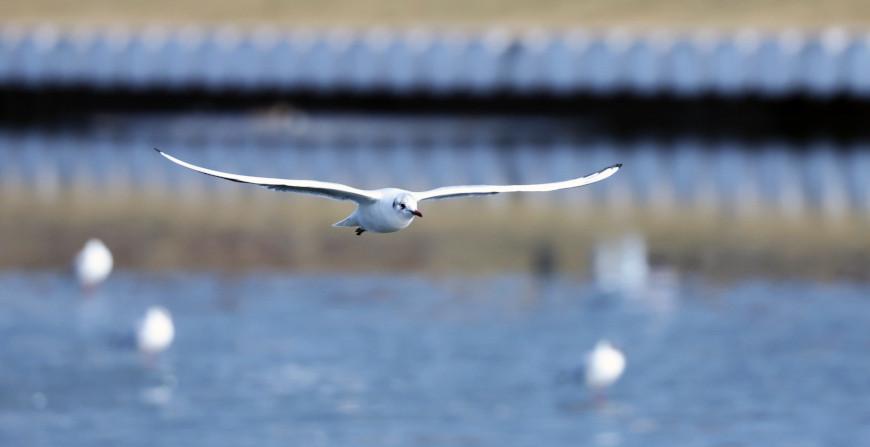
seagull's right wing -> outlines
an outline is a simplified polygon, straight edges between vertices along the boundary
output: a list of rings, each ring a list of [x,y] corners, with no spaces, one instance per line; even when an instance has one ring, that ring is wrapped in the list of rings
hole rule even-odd
[[[197,166],[178,159],[155,148],[160,155],[177,164],[192,170],[208,175],[236,182],[253,184],[280,191],[286,191],[317,195],[337,200],[351,200],[358,203],[374,202],[380,198],[379,192],[358,189],[342,184],[309,180],[296,180],[248,176],[222,172]]]
[[[427,191],[414,193],[418,201],[433,199],[444,199],[468,196],[489,195],[505,192],[546,192],[583,186],[603,180],[614,174],[621,168],[622,164],[617,164],[585,176],[565,181],[537,184],[511,185],[474,185],[442,187]]]

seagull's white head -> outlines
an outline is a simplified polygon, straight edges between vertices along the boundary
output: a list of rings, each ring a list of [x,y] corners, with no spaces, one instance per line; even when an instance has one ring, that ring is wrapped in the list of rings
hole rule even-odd
[[[411,219],[414,217],[422,217],[422,213],[418,210],[417,201],[411,194],[400,194],[394,199],[393,208],[401,215],[407,219]]]

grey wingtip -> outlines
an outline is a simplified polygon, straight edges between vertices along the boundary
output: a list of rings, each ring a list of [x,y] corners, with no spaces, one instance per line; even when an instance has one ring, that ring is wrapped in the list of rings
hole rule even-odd
[[[171,161],[175,161],[174,158],[174,157],[155,147],[153,149],[161,156]]]

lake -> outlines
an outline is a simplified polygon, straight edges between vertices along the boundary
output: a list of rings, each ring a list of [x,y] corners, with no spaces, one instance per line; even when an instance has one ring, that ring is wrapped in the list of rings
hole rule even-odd
[[[451,276],[254,273],[225,276],[207,273],[118,273],[90,298],[83,298],[70,277],[60,273],[4,271],[0,277],[0,444],[33,446],[160,445],[260,446],[279,445],[334,446],[541,446],[734,446],[747,445],[814,446],[861,445],[870,441],[870,287],[860,283],[822,283],[753,279],[724,283],[673,274],[654,275],[645,287],[624,293],[601,293],[592,283],[561,276],[543,280],[521,275],[473,277]],[[601,338],[608,338],[627,353],[627,372],[600,403],[584,390],[579,374],[585,353]],[[133,348],[132,330],[148,305],[162,304],[172,311],[177,331],[175,345],[156,362],[145,362]]]

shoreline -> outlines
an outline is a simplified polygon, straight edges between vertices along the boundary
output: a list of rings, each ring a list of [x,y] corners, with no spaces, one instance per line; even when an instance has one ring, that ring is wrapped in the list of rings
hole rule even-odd
[[[576,2],[564,1],[548,2],[545,6],[521,1],[483,2],[472,3],[452,1],[434,2],[404,2],[382,1],[360,3],[349,1],[312,2],[299,0],[236,2],[213,2],[206,4],[197,0],[139,2],[134,4],[87,0],[73,4],[56,0],[35,0],[0,6],[0,15],[6,23],[37,23],[49,21],[72,25],[117,24],[210,24],[233,23],[245,25],[363,27],[383,26],[400,27],[436,27],[452,29],[471,29],[496,26],[517,29],[588,27],[631,29],[667,28],[672,29],[742,29],[749,27],[764,29],[822,28],[832,26],[849,26],[862,30],[870,21],[870,5],[854,0],[835,0],[820,8],[817,2],[806,1],[788,2],[728,2],[685,0],[669,0],[661,2]]]
[[[136,270],[211,269],[228,272],[262,269],[291,269],[302,272],[339,271],[367,273],[394,269],[402,272],[487,274],[501,271],[532,272],[543,255],[556,273],[581,276],[590,274],[596,245],[628,235],[640,235],[645,239],[648,264],[653,268],[670,268],[724,279],[750,276],[870,279],[870,236],[865,218],[851,217],[835,220],[810,215],[798,220],[756,214],[724,216],[719,211],[645,210],[608,211],[591,206],[571,211],[512,203],[475,207],[474,202],[429,204],[429,213],[406,230],[391,234],[366,234],[360,237],[330,226],[353,208],[350,204],[326,203],[315,198],[290,199],[277,197],[243,201],[229,206],[206,198],[200,202],[169,200],[144,194],[82,202],[70,197],[44,202],[35,197],[8,196],[0,198],[0,232],[6,239],[0,252],[0,269],[30,269],[63,268],[88,237],[102,237],[115,254],[117,267]]]

